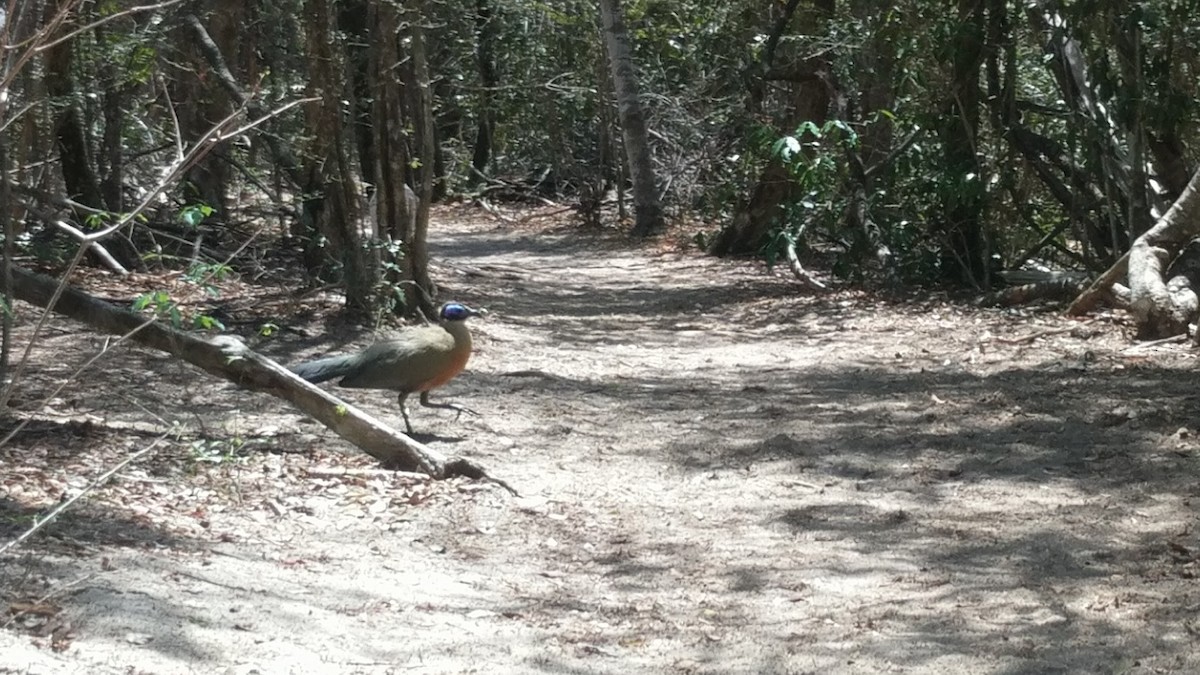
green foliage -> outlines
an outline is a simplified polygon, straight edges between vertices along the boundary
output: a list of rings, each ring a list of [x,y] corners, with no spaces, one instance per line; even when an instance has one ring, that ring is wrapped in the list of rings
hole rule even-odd
[[[239,437],[227,439],[199,439],[192,441],[189,445],[189,456],[194,464],[211,464],[216,465],[236,463],[244,463],[248,458],[245,440]]]
[[[199,315],[193,318],[193,327],[200,330],[221,332],[225,330],[224,324],[215,318],[207,315]]]
[[[202,287],[209,296],[214,297],[218,296],[221,291],[211,282],[218,282],[226,279],[234,272],[228,264],[222,263],[209,263],[197,262],[190,265],[183,278],[188,282]]]
[[[115,218],[115,214],[107,212],[92,213],[87,215],[84,221],[85,228],[93,231],[102,229],[108,226]]]
[[[180,328],[183,323],[183,315],[177,304],[166,291],[159,290],[137,296],[132,304],[133,311],[138,312],[149,310],[158,318],[169,321],[173,327]]]
[[[858,135],[842,120],[831,120],[819,126],[809,121],[802,122],[794,131],[771,142],[765,154],[787,168],[796,185],[798,198],[782,205],[783,215],[778,226],[771,231],[761,250],[761,254],[769,266],[773,266],[789,245],[803,251],[806,241],[805,234],[810,228],[834,236],[846,202],[842,191],[845,180],[844,166],[833,153],[840,149],[854,148],[858,142]]]
[[[180,210],[179,217],[180,222],[190,229],[195,229],[207,218],[212,215],[215,211],[211,206],[204,204],[192,204],[184,207]]]
[[[159,290],[137,296],[132,304],[133,311],[138,312],[150,311],[157,318],[168,321],[173,328],[182,329],[185,325],[185,316],[178,304],[166,291]],[[214,317],[208,315],[201,314],[191,317],[190,326],[195,329],[207,331],[221,331],[226,330],[224,324]]]
[[[1070,222],[1035,255],[1058,262],[1099,261],[1085,234],[1085,224],[1120,225],[1131,208],[1123,175],[1141,138],[1144,164],[1158,171],[1153,151],[1178,146],[1183,161],[1200,142],[1200,108],[1195,77],[1200,30],[1192,4],[1175,0],[1060,3],[1049,27],[1019,3],[979,5],[969,17],[953,5],[913,1],[840,3],[829,17],[813,4],[802,4],[777,41],[768,40],[786,3],[753,1],[623,0],[657,164],[663,170],[666,205],[671,212],[726,223],[751,197],[765,167],[784,166],[795,186],[761,252],[771,264],[788,244],[832,254],[839,275],[861,278],[876,246],[890,250],[892,271],[910,281],[940,280],[952,255],[953,206],[977,204],[988,248],[1002,265],[1012,265],[1062,223]],[[579,184],[611,186],[622,177],[622,147],[595,3],[590,0],[490,1],[497,86],[485,86],[476,57],[481,33],[472,3],[424,3],[440,147],[451,190],[467,176],[477,129],[485,118],[495,122],[489,174],[514,179],[545,172],[568,198]],[[0,121],[23,167],[54,149],[41,139],[53,139],[60,112],[77,107],[89,148],[76,161],[87,162],[108,201],[153,185],[174,158],[178,131],[189,144],[196,130],[231,110],[212,77],[197,85],[194,47],[181,40],[180,13],[153,11],[117,17],[126,4],[104,0],[80,5],[79,26],[107,16],[115,19],[73,36],[70,72],[77,89],[48,99],[38,73],[13,79],[13,110],[29,115]],[[299,23],[304,3],[275,0],[244,5],[248,22],[217,40],[240,85],[268,108],[306,94],[311,69]],[[231,188],[248,195],[233,223],[253,220],[276,163],[263,144],[222,143],[222,163],[255,180]],[[193,264],[160,239],[140,238],[155,226],[143,217],[127,236],[147,259],[186,269],[185,278],[213,297],[233,269],[217,263]],[[969,89],[982,95],[971,111],[970,150],[949,162],[946,131],[956,119],[953,77],[972,46],[987,41]],[[304,156],[313,132],[299,106],[255,129],[282,141],[307,171],[329,158]],[[1072,39],[1098,112],[1075,110],[1049,46]],[[161,205],[152,217],[194,234],[216,213],[190,185],[183,205]],[[385,245],[378,253],[386,279],[376,290],[390,314],[403,302],[401,250]],[[77,244],[64,237],[31,230],[21,249],[51,262],[69,259]],[[187,320],[165,293],[150,293],[138,303],[172,323],[219,331],[221,323],[208,317]],[[1031,157],[1013,147],[1013,126],[1038,138],[1040,155]],[[82,226],[92,232],[118,221],[119,212],[88,215]],[[871,222],[860,231],[849,225],[849,207],[861,206]],[[205,229],[206,245],[237,233],[223,224]],[[298,202],[310,197],[284,175],[279,185]],[[894,156],[888,156],[916,128],[931,130]],[[1047,171],[1069,191],[1066,201],[1047,186]],[[344,32],[333,34],[343,54],[358,48]],[[828,110],[810,109],[815,92],[830,94]],[[401,142],[412,145],[415,131],[407,119]],[[992,20],[1003,9],[1004,21],[973,25],[972,16]],[[370,92],[346,91],[330,97],[370,97]],[[861,170],[874,168],[867,185],[859,185]],[[698,232],[696,244],[709,245],[709,232]],[[410,152],[409,168],[423,168]]]
[[[405,254],[401,243],[393,240],[379,240],[371,244],[377,250],[383,273],[375,290],[380,302],[375,303],[377,314],[374,318],[377,325],[382,323],[385,318],[403,313],[406,303],[406,298],[403,288],[406,281],[406,274],[402,264]]]

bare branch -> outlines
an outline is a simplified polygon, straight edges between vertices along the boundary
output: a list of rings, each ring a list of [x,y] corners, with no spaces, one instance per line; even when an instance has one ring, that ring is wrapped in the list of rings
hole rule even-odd
[[[134,7],[109,15],[78,28],[49,42],[40,44],[33,49],[39,52],[64,42],[80,34],[91,31],[99,27],[118,19],[135,14],[153,11],[170,7],[179,4],[185,0],[168,0],[159,3]]]
[[[131,455],[98,477],[77,494],[62,502],[49,513],[20,535],[0,548],[0,555],[17,546],[29,538],[38,531],[55,520],[64,512],[82,498],[104,484],[114,475],[130,464],[140,459],[159,447],[170,434],[169,432],[160,436],[146,447]]]
[[[789,267],[796,278],[807,287],[813,290],[823,291],[827,291],[828,287],[814,277],[808,271],[804,269],[799,260],[796,252],[796,248],[794,240],[788,240],[786,248],[786,257],[789,263]]]

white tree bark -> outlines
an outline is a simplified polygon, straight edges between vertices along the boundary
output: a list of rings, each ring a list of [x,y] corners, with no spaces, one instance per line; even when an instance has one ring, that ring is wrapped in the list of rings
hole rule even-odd
[[[611,67],[626,155],[633,185],[635,218],[634,235],[648,236],[660,233],[665,229],[663,212],[650,150],[648,136],[631,45],[619,0],[600,0],[599,4],[608,59]]]
[[[1146,339],[1162,338],[1186,332],[1189,322],[1194,321],[1200,312],[1200,302],[1187,279],[1181,276],[1169,280],[1164,277],[1171,262],[1188,241],[1200,234],[1200,170],[1198,170],[1176,201],[1154,226],[1134,241],[1130,249],[1128,266],[1131,295],[1131,310],[1138,327],[1139,337]]]

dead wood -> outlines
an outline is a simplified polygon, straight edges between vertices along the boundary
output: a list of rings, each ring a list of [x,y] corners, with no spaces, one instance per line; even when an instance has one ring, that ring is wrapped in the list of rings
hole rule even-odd
[[[266,393],[289,402],[389,468],[422,472],[439,479],[461,476],[492,481],[515,493],[507,484],[488,475],[485,469],[465,458],[449,458],[395,430],[366,413],[292,374],[288,369],[253,351],[237,338],[230,336],[205,339],[186,333],[99,300],[67,285],[51,310],[109,334],[130,336],[136,342],[174,355],[209,373],[249,390]],[[43,308],[50,303],[59,284],[55,279],[11,265],[14,296]]]
[[[1094,319],[1081,322],[1079,324],[1040,331],[1027,335],[1015,338],[994,337],[992,340],[998,343],[1012,345],[1029,344],[1043,338],[1068,333],[1082,337],[1087,337],[1087,331],[1083,328],[1096,320]]]
[[[1039,301],[1065,302],[1076,296],[1084,284],[1073,278],[1055,278],[1042,281],[1011,286],[983,295],[976,303],[981,306],[993,306],[1006,307],[1017,306]]]
[[[1089,286],[1079,294],[1068,308],[1066,313],[1070,316],[1080,316],[1090,312],[1107,298],[1111,297],[1115,283],[1128,273],[1129,255],[1127,251],[1123,256]]]
[[[808,271],[804,269],[798,258],[794,241],[788,241],[786,249],[786,257],[789,263],[789,267],[793,274],[803,285],[812,290],[823,291],[827,291],[828,287],[813,276]]]
[[[1200,171],[1197,171],[1180,196],[1157,223],[1134,241],[1129,252],[1129,277],[1131,293],[1130,311],[1137,324],[1139,337],[1149,339],[1166,337],[1186,333],[1189,323],[1195,320],[1200,312],[1200,298],[1187,275],[1182,273],[1170,276],[1170,264],[1192,239],[1200,233]]]

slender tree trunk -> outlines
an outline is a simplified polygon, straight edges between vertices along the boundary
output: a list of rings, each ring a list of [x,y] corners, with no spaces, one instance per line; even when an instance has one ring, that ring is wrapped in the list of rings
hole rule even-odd
[[[329,0],[307,0],[304,5],[307,55],[310,68],[307,94],[320,99],[305,106],[308,129],[312,139],[310,168],[304,208],[306,217],[319,233],[325,236],[335,257],[342,266],[348,309],[353,313],[370,316],[376,309],[375,291],[377,272],[366,249],[370,242],[359,234],[359,204],[358,183],[352,164],[342,117],[344,70],[339,66],[340,60],[333,48],[334,44],[330,29],[334,24]]]
[[[62,174],[69,196],[92,208],[102,209],[104,205],[92,155],[87,140],[77,98],[79,97],[72,71],[74,56],[74,40],[63,40],[44,50],[46,91],[54,101],[58,109],[54,127]],[[70,0],[60,0],[56,5],[47,5],[46,12],[56,13],[66,5],[71,4]],[[77,26],[73,18],[68,20],[64,31]]]
[[[406,264],[410,278],[415,286],[407,289],[408,307],[420,307],[427,316],[434,316],[433,297],[436,293],[429,272],[428,229],[434,179],[435,136],[433,106],[426,45],[425,18],[425,0],[415,0],[407,15],[411,41],[412,81],[414,85],[409,92],[417,143],[419,164],[417,189],[418,201],[410,239],[406,243]]]
[[[13,262],[15,233],[11,211],[12,199],[12,188],[9,179],[9,162],[8,141],[10,130],[0,128],[0,231],[4,234],[3,253],[4,269],[0,275],[0,290],[3,304],[0,308],[0,365],[0,384],[8,380],[9,357],[11,349],[12,315],[13,302],[11,266]],[[8,121],[7,108],[9,93],[6,88],[0,87],[0,127]],[[8,67],[0,67],[0,79],[7,75]],[[0,64],[7,66],[3,61],[4,57],[0,55]],[[0,47],[8,47],[0,40]]]
[[[183,49],[190,57],[187,67],[178,69],[173,81],[173,97],[184,141],[190,143],[200,138],[232,111],[235,104],[229,92],[219,84],[219,79],[212,74],[199,44],[188,38],[190,29],[185,22],[175,32],[181,41]],[[241,52],[244,47],[241,28],[246,21],[246,3],[241,0],[206,0],[199,3],[198,17],[211,41],[236,79],[240,79]],[[215,210],[215,221],[228,222],[232,175],[227,144],[222,144],[188,170],[185,183],[187,200],[200,202]]]
[[[405,276],[405,261],[414,233],[418,206],[416,196],[406,183],[410,156],[404,131],[407,120],[404,110],[402,87],[395,74],[402,61],[398,50],[400,18],[398,9],[393,3],[371,1],[368,16],[370,46],[367,71],[368,91],[371,101],[370,124],[373,164],[371,168],[375,185],[373,217],[381,235],[386,233],[399,245],[382,250],[388,285],[394,286],[413,280]],[[412,312],[420,306],[406,296],[404,311]]]
[[[618,0],[600,0],[600,9],[606,47],[612,72],[624,142],[633,188],[635,218],[634,235],[649,236],[659,234],[665,230],[664,216],[651,154],[643,107],[641,101],[631,43]]]
[[[375,122],[386,122],[379,116],[373,90],[378,86],[372,60],[380,49],[387,47],[376,41],[382,39],[382,27],[374,22],[379,18],[380,0],[344,0],[336,3],[340,30],[349,38],[343,41],[348,63],[347,68],[350,84],[348,88],[353,134],[356,145],[360,169],[363,179],[368,182],[377,190],[380,186],[380,178],[376,172],[377,155],[376,138]]]
[[[983,233],[984,188],[986,181],[976,154],[980,115],[979,84],[980,68],[983,62],[984,22],[985,13],[982,0],[957,0],[958,22],[952,55],[950,93],[942,130],[943,155],[946,173],[953,183],[943,193],[943,220],[941,227],[946,252],[942,268],[960,280],[978,287],[986,287],[989,282],[987,275],[987,255]]]
[[[483,177],[491,157],[495,123],[495,91],[499,84],[499,79],[496,66],[495,49],[498,33],[492,8],[491,0],[475,0],[475,11],[474,16],[476,43],[476,62],[480,77],[481,90],[478,113],[478,127],[472,157],[472,167],[474,171],[468,180],[468,184],[477,184]]]
[[[118,213],[124,211],[123,197],[124,177],[125,106],[135,91],[134,87],[120,84],[123,75],[115,62],[99,63],[100,75],[98,79],[103,83],[103,91],[99,98],[103,121],[103,128],[98,155],[100,179],[100,190],[106,209]],[[109,43],[110,35],[107,25],[95,29],[96,41],[101,44]]]

